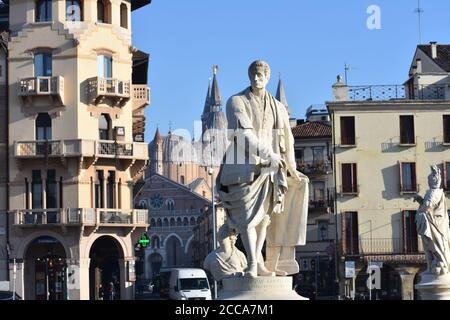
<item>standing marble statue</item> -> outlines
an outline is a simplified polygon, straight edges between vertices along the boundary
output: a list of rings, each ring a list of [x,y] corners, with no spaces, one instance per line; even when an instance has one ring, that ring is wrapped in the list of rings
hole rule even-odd
[[[444,191],[441,187],[441,173],[436,165],[430,168],[432,171],[428,178],[428,181],[430,189],[426,192],[424,199],[417,195],[415,198],[420,204],[416,217],[417,230],[422,239],[428,267],[427,272],[439,275],[448,274],[449,270],[450,256],[450,249],[449,245],[450,237],[449,220],[446,203],[446,195]]]
[[[226,278],[233,277],[238,277],[243,275],[247,267],[247,261],[245,255],[235,246],[237,238],[236,234],[227,224],[223,224],[218,233],[218,238],[220,247],[212,252],[205,258],[203,266],[204,269],[210,272],[216,281],[220,281]]]
[[[248,267],[245,276],[251,278],[259,276],[283,276],[298,273],[299,268],[295,258],[295,247],[306,243],[306,234],[308,202],[308,178],[296,170],[294,147],[294,139],[291,131],[287,108],[266,91],[266,86],[270,78],[270,67],[266,62],[258,60],[251,64],[248,71],[251,86],[228,100],[226,110],[230,142],[217,181],[219,194],[227,213],[229,226],[239,233],[247,254]],[[262,249],[266,240],[266,262],[263,258]]]

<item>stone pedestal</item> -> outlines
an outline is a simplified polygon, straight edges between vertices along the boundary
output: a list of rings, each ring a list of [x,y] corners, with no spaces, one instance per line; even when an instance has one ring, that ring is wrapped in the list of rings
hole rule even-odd
[[[223,285],[223,289],[218,292],[218,300],[309,300],[297,294],[292,288],[292,277],[264,277],[252,278],[240,277],[238,278],[231,278],[222,280]]]
[[[422,280],[414,288],[418,290],[419,300],[450,300],[450,274],[445,275],[441,276],[437,276],[433,274],[427,273],[422,273],[421,276]]]

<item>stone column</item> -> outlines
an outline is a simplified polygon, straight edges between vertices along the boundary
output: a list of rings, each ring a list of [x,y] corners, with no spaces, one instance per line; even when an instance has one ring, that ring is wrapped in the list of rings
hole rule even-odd
[[[90,258],[80,258],[79,261],[79,300],[89,300],[90,298],[90,283],[89,274]]]
[[[413,266],[399,266],[395,268],[398,273],[399,273],[401,280],[401,288],[402,300],[414,300],[414,280],[417,273],[420,269],[419,267]]]
[[[119,259],[120,277],[120,299],[123,300],[134,300],[135,296],[134,295],[134,282],[130,282],[128,281],[128,277],[127,262],[131,260],[134,260],[134,257],[127,257],[124,259]]]
[[[105,174],[103,178],[102,184],[103,188],[103,208],[107,208],[108,206],[107,201],[108,203],[107,194],[107,184],[108,176]]]
[[[114,191],[114,207],[115,209],[119,209],[119,196],[118,187],[119,185],[117,180],[115,180],[114,183],[114,189],[113,187]]]

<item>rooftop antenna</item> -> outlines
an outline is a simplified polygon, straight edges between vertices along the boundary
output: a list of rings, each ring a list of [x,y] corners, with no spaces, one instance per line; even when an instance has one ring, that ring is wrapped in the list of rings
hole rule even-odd
[[[418,6],[415,10],[415,14],[416,12],[418,15],[419,34],[419,44],[423,43],[422,42],[422,34],[421,19],[422,15],[424,12],[424,11],[421,7],[420,0],[418,0]]]
[[[345,79],[345,83],[347,86],[348,82],[348,74],[350,70],[354,70],[357,68],[352,68],[349,64],[345,63],[344,69]]]
[[[172,123],[173,125],[172,121],[169,121],[169,134],[171,134],[172,130]]]

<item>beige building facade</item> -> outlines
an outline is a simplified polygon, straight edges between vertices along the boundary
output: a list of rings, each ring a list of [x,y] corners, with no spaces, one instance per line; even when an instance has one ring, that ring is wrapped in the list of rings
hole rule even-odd
[[[132,83],[134,49],[131,42],[131,11],[151,1],[86,0],[82,1],[17,0],[10,3],[9,80],[9,234],[8,247],[10,259],[16,259],[16,264],[10,268],[10,279],[16,278],[16,291],[26,299],[100,299],[101,287],[114,286],[114,298],[129,299],[134,298],[134,244],[148,226],[147,210],[135,210],[133,204],[133,185],[143,172],[149,160],[147,144],[134,141],[133,128],[137,118],[132,115],[149,103],[149,91],[147,85]]]
[[[450,138],[450,97],[448,89],[448,70],[442,55],[449,47],[432,43],[427,46],[418,46],[412,65],[409,80],[402,86],[379,86],[349,87],[340,80],[333,86],[335,101],[327,103],[332,118],[335,172],[336,201],[339,241],[339,277],[341,294],[362,296],[369,297],[369,291],[366,284],[368,264],[381,266],[380,288],[372,289],[372,298],[413,300],[416,296],[413,286],[419,279],[419,272],[426,267],[421,240],[416,231],[415,216],[418,205],[412,199],[417,193],[423,196],[428,188],[427,180],[431,165],[439,165],[443,173],[443,186],[447,191],[450,156],[449,142]],[[356,282],[347,274],[348,262],[356,262]]]

